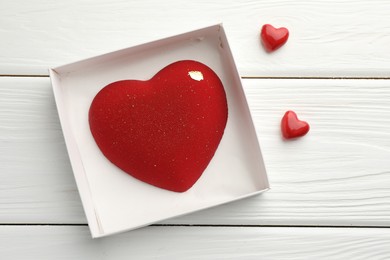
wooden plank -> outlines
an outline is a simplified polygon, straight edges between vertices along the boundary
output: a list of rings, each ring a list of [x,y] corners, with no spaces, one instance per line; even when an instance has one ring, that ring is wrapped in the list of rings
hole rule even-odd
[[[0,79],[0,177],[1,181],[0,188],[0,218],[2,223],[48,223],[63,222],[70,223],[85,222],[81,204],[69,161],[51,87],[49,78],[4,78]]]
[[[390,163],[388,159],[390,154],[390,118],[390,80],[280,80],[252,79],[243,81],[258,132],[271,184],[271,190],[259,196],[164,222],[178,224],[277,225],[322,225],[363,226],[390,226]],[[2,77],[0,81],[0,197],[0,223],[85,223],[85,219],[71,170],[48,78],[10,78]],[[280,118],[287,109],[293,109],[313,126],[308,135],[298,140],[286,142],[281,139],[279,128]]]
[[[367,229],[345,228],[330,229],[326,228],[256,228],[234,227],[227,228],[213,227],[150,227],[110,237],[92,240],[87,227],[59,226],[0,226],[0,253],[3,259],[130,259],[272,259],[390,259],[390,229]]]
[[[48,0],[31,0],[28,5],[22,0],[8,1],[0,10],[0,28],[2,37],[0,43],[0,74],[47,74],[47,68],[107,52],[179,33],[219,22],[224,22],[242,76],[318,76],[389,77],[390,53],[387,48],[390,43],[390,17],[388,13],[390,2],[381,0],[365,1],[311,1],[297,0],[293,1],[275,0],[253,1],[225,1],[220,3],[213,1],[122,1],[100,0],[94,2],[71,0],[59,3]],[[285,26],[290,29],[290,38],[286,46],[272,54],[265,53],[259,42],[259,33],[261,26],[266,23],[271,23],[278,27]]]

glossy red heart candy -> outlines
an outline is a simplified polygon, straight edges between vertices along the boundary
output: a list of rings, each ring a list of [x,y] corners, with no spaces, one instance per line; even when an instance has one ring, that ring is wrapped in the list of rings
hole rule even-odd
[[[275,51],[276,50],[282,46],[287,42],[289,36],[289,32],[287,28],[282,27],[280,28],[276,28],[269,24],[264,24],[261,30],[261,37],[262,43],[265,49],[269,52]]]
[[[172,63],[161,70],[148,81],[134,80],[124,80],[111,83],[102,89],[95,97],[90,107],[89,114],[90,130],[98,146],[107,159],[125,172],[142,181],[161,188],[177,192],[183,192],[191,188],[200,177],[214,155],[223,135],[227,121],[228,111],[226,95],[221,81],[214,71],[200,62],[186,60]]]
[[[309,124],[307,122],[299,120],[295,112],[291,111],[287,111],[283,117],[281,121],[281,128],[282,134],[284,138],[289,139],[298,137],[303,136],[307,134],[310,128]]]

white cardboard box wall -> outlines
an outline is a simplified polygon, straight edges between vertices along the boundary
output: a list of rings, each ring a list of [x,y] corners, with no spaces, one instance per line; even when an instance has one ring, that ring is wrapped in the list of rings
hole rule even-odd
[[[55,68],[50,70],[53,89],[71,163],[91,232],[93,237],[100,237],[137,228],[169,218],[185,214],[254,195],[266,190],[269,186],[257,137],[240,79],[227,40],[223,27],[219,24],[133,47]],[[161,69],[172,62],[190,59],[204,63],[215,71],[222,81],[227,95],[229,112],[227,125],[220,144],[212,160],[198,182],[189,190],[183,193],[178,193],[160,189],[140,181],[123,172],[104,157],[97,146],[89,130],[88,119],[89,106],[97,92],[111,82],[126,79],[148,80]]]

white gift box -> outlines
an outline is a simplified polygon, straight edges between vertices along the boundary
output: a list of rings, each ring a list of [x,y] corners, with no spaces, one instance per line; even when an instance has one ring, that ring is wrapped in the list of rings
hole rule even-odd
[[[136,46],[50,69],[50,75],[58,111],[74,174],[92,235],[96,238],[141,227],[170,218],[215,206],[261,193],[269,188],[267,177],[260,148],[240,78],[222,25],[218,24],[208,27]],[[194,60],[204,63],[215,71],[223,83],[227,97],[229,110],[227,126],[217,151],[201,177],[192,188],[185,192],[180,193],[164,190],[142,182],[125,173],[109,161],[101,152],[91,134],[88,121],[88,111],[93,98],[103,87],[112,82],[125,79],[148,80],[163,67],[178,60]]]

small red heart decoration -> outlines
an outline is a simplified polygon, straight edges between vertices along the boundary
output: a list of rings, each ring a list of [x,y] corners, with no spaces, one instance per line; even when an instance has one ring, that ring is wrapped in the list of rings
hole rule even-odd
[[[287,111],[284,115],[281,121],[281,126],[282,134],[284,138],[289,139],[298,137],[303,136],[308,133],[310,127],[308,123],[304,121],[299,120],[295,112],[293,111]]]
[[[262,43],[265,49],[269,52],[275,51],[277,49],[284,45],[287,41],[289,36],[289,32],[287,28],[282,27],[280,28],[276,28],[269,24],[265,24],[262,28],[261,33],[261,37]]]
[[[221,81],[215,72],[207,66],[199,62],[188,60],[174,62],[162,69],[149,80],[145,81],[137,80],[124,80],[111,83],[102,89],[93,99],[89,112],[89,122],[91,132],[98,146],[107,159],[124,171],[134,177],[142,181],[161,188],[177,192],[183,192],[191,188],[200,177],[214,155],[223,135],[227,121],[228,111],[226,95]]]

